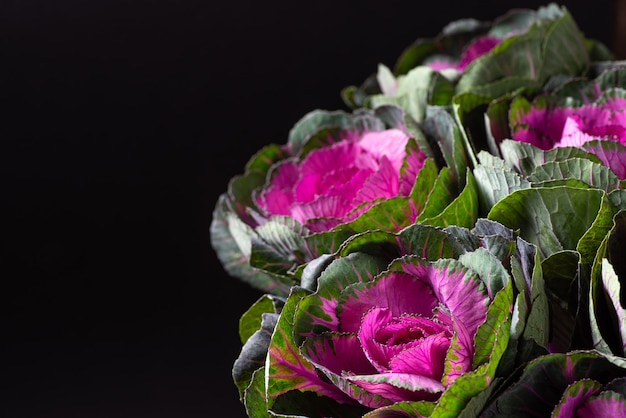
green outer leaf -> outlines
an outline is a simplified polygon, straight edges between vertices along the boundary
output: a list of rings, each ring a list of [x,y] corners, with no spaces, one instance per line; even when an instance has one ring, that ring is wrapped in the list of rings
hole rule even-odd
[[[318,257],[324,254],[331,254],[337,251],[345,240],[356,233],[347,227],[345,230],[339,228],[331,231],[312,234],[304,237],[306,245],[310,252],[316,257]],[[299,268],[304,268],[304,265]]]
[[[500,147],[504,160],[519,173],[526,177],[531,176],[537,167],[551,161],[563,161],[572,158],[579,158],[586,159],[601,164],[600,158],[580,148],[572,147],[559,147],[548,151],[544,151],[530,144],[509,139],[505,139],[500,143]]]
[[[621,283],[613,267],[606,258],[602,260],[602,283],[614,311],[617,321],[617,332],[621,345],[621,351],[614,353],[622,357],[626,356],[625,343],[626,345],[626,311],[622,305],[620,297],[621,293]]]
[[[602,196],[601,206],[593,223],[581,238],[578,243],[576,248],[581,255],[581,263],[592,263],[595,256],[602,241],[614,225],[613,218],[618,210],[612,203],[604,192]]]
[[[337,254],[342,257],[348,256],[349,254],[359,252],[382,257],[389,260],[403,255],[402,250],[398,245],[397,233],[378,230],[370,230],[352,236],[344,242]]]
[[[308,113],[299,120],[291,129],[288,136],[288,144],[292,147],[294,154],[298,154],[312,135],[323,129],[334,128],[348,129],[352,124],[350,114],[342,110],[337,111],[315,110]]]
[[[271,417],[286,418],[330,417],[345,418],[360,418],[371,408],[349,404],[341,404],[327,397],[311,392],[290,391],[277,397],[272,406]]]
[[[521,87],[541,85],[551,76],[557,74],[583,75],[589,66],[589,58],[584,36],[567,10],[563,9],[562,15],[553,21],[545,20],[539,21],[524,34],[506,39],[490,52],[474,60],[465,71],[457,85],[457,92],[461,93],[470,91],[496,98]]]
[[[560,300],[564,302],[568,301],[573,290],[577,287],[578,271],[581,260],[580,255],[577,251],[571,250],[564,250],[555,252],[543,260],[541,265],[546,286],[552,295],[556,296]]]
[[[473,172],[476,179],[480,210],[479,213],[486,216],[494,205],[513,191],[530,187],[530,183],[520,175],[507,168],[495,167],[489,167],[482,164],[475,168]]]
[[[475,339],[475,353],[473,363],[473,369],[485,364],[489,364],[489,377],[493,378],[498,362],[507,346],[509,341],[511,320],[513,301],[513,288],[512,281],[509,279],[499,291],[495,295],[487,313],[487,319],[478,329]]]
[[[250,386],[246,389],[245,394],[244,403],[247,415],[250,417],[259,418],[271,418],[272,416],[268,411],[268,407],[265,395],[265,369],[263,366],[253,374]]]
[[[617,208],[621,210],[626,210],[626,190],[622,189],[620,190],[615,190],[609,193],[608,197],[612,204]]]
[[[421,213],[415,221],[421,221],[426,218],[437,216],[451,203],[458,194],[458,183],[456,178],[452,174],[449,168],[443,167],[439,172],[439,174],[431,191],[425,206]]]
[[[527,241],[536,245],[544,258],[555,252],[565,249],[575,250],[579,240],[592,225],[596,218],[600,209],[604,192],[593,189],[581,189],[563,186],[549,188],[529,189],[523,189],[515,191],[495,204],[488,214],[488,218],[499,222],[512,229],[519,229],[521,237]]]
[[[612,190],[620,189],[620,180],[609,168],[599,163],[594,162],[587,159],[576,158],[573,158],[562,161],[552,161],[537,167],[533,173],[528,177],[528,181],[533,182],[571,178],[579,179],[589,185],[603,190],[608,193]]]
[[[239,390],[240,398],[245,398],[245,392],[250,385],[253,375],[256,371],[264,366],[270,344],[271,336],[275,328],[278,318],[278,314],[264,313],[259,327],[243,346],[238,357],[233,364],[232,371],[232,377],[235,384]]]
[[[545,293],[541,267],[536,247],[518,238],[516,252],[511,258],[511,270],[516,290],[517,289],[511,322],[511,332],[509,344],[504,354],[498,369],[498,375],[507,376],[519,365],[534,357],[538,349],[547,353],[549,330],[549,320],[548,303]]]
[[[608,258],[611,238],[619,229],[623,228],[626,222],[626,211],[620,210],[613,218],[613,226],[601,242],[592,266],[589,293],[589,316],[592,338],[594,347],[606,355],[612,355],[615,351],[619,356],[624,356],[623,342],[626,341],[624,337],[617,339],[617,335],[626,333],[625,325],[615,323],[614,314],[608,306],[604,282],[613,280],[612,276],[615,272]],[[613,303],[620,302],[621,298],[617,298]],[[617,277],[617,285],[622,285]],[[622,257],[620,252],[617,257]],[[623,346],[618,347],[619,343]],[[613,321],[610,320],[613,315]]]
[[[447,166],[450,167],[453,174],[460,182],[464,179],[464,173],[466,172],[468,165],[469,154],[473,152],[471,149],[466,150],[464,146],[464,142],[460,127],[450,113],[448,107],[436,106],[429,106],[427,110],[427,116],[422,126],[424,133],[432,138],[436,141],[440,148]],[[460,187],[464,186],[461,182]]]
[[[477,248],[479,244],[477,241],[470,244],[462,239],[458,230],[451,231],[428,225],[417,223],[397,233],[393,233],[381,231],[368,231],[354,236],[347,240],[339,253],[342,257],[352,253],[361,252],[376,256],[381,256],[388,260],[407,255],[416,255],[422,258],[433,261],[442,258],[457,258],[467,251],[471,251]]]
[[[307,229],[292,218],[288,217],[274,217],[266,223],[256,228],[258,239],[252,239],[252,249],[250,257],[250,264],[254,267],[270,272],[286,275],[293,269],[295,265],[304,263],[308,259],[314,258],[308,253],[303,237],[309,233]]]
[[[588,305],[591,336],[594,348],[604,354],[613,354],[609,344],[605,339],[602,332],[601,327],[602,320],[597,317],[599,316],[598,309],[606,305],[606,301],[603,292],[602,277],[603,271],[603,263],[607,256],[607,250],[610,232],[601,243],[593,263],[592,267],[589,290]]]
[[[420,122],[424,120],[431,89],[431,85],[435,72],[430,67],[420,66],[411,69],[407,74],[398,76],[395,80],[388,80],[383,83],[386,85],[381,85],[381,80],[392,77],[388,68],[379,63],[378,79],[381,90],[386,93],[370,96],[369,100],[372,108],[391,104],[403,108],[415,121]],[[385,92],[387,83],[393,85],[386,88],[394,88],[396,89]]]
[[[214,211],[210,229],[211,243],[217,256],[226,272],[242,281],[263,292],[272,293],[285,297],[289,291],[290,284],[267,273],[250,266],[249,259],[252,249],[252,239],[256,234],[253,229],[242,221],[232,210],[225,195],[221,195]]]
[[[474,226],[478,217],[479,210],[477,188],[475,178],[469,169],[466,174],[466,185],[459,195],[439,214],[433,217],[419,219],[426,224],[443,227],[453,225],[470,228]]]
[[[286,149],[282,146],[277,144],[268,144],[262,148],[250,158],[245,167],[245,174],[254,173],[259,173],[263,175],[268,172],[272,165],[290,156]]]
[[[293,287],[284,307],[271,339],[266,366],[266,380],[267,384],[266,395],[268,399],[274,398],[280,394],[293,390],[307,387],[309,383],[305,377],[303,371],[308,372],[308,378],[316,376],[314,367],[301,355],[291,339],[293,324],[294,313],[299,302],[308,295],[307,291],[298,287]]]
[[[466,267],[478,273],[479,276],[488,290],[490,296],[495,294],[499,291],[511,280],[508,272],[499,260],[485,248],[479,248],[474,251],[462,254],[458,260]]]
[[[262,319],[262,315],[265,313],[275,313],[279,314],[284,304],[284,300],[283,299],[273,295],[266,294],[261,296],[241,317],[239,321],[239,334],[241,342],[244,343],[261,327]]]
[[[457,94],[453,99],[452,104],[453,113],[458,124],[462,127],[461,132],[464,143],[472,163],[472,168],[478,165],[476,154],[481,150],[487,149],[488,145],[486,140],[487,136],[485,129],[485,113],[487,106],[492,100],[491,96],[481,95],[471,92]]]

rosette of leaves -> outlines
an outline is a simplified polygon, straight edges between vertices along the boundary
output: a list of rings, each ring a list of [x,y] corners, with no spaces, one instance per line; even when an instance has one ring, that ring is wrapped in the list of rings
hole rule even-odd
[[[511,372],[534,358],[547,353],[547,305],[535,247],[519,238],[515,232],[494,221],[479,219],[473,229],[451,226],[445,228],[416,224],[399,232],[369,231],[351,236],[336,253],[323,256],[308,265],[302,280],[306,287],[295,286],[281,308],[261,297],[241,321],[243,349],[233,368],[233,376],[249,417],[383,417],[394,416],[411,417],[476,416],[491,400]]]
[[[377,73],[372,75],[360,86],[348,86],[340,92],[345,103],[352,108],[366,107],[374,108],[380,105],[392,103],[404,108],[417,122],[421,121],[428,105],[451,105],[458,94],[463,98],[454,101],[457,106],[474,108],[496,98],[519,89],[540,88],[549,78],[560,75],[579,76],[587,73],[591,62],[611,60],[613,56],[604,44],[585,37],[569,12],[565,7],[552,3],[536,10],[526,9],[513,9],[492,21],[485,22],[474,19],[462,19],[450,23],[435,38],[419,38],[402,53],[392,70],[380,63]],[[476,112],[463,111],[463,124],[474,123]],[[478,125],[483,121],[478,118]]]
[[[292,285],[299,284],[302,271],[308,262],[322,255],[334,252],[345,239],[356,233],[372,229],[397,231],[417,221],[435,225],[455,224],[470,227],[476,221],[478,207],[473,178],[467,170],[467,157],[463,150],[461,131],[450,113],[433,109],[421,126],[411,123],[402,109],[395,106],[383,106],[373,110],[361,109],[352,112],[315,110],[304,116],[290,131],[288,142],[283,145],[269,144],[250,159],[243,174],[231,179],[227,191],[220,196],[213,213],[211,228],[211,243],[227,272],[260,290],[277,295],[287,296]],[[391,152],[403,152],[404,158],[399,165],[399,193],[395,196],[374,199],[354,208],[348,216],[336,218],[312,217],[304,223],[288,215],[273,215],[259,206],[259,198],[272,185],[281,167],[305,161],[309,156],[337,145],[347,137],[357,137],[379,132],[407,138],[405,148]],[[318,177],[325,176],[333,182],[334,170],[346,169],[324,161]],[[363,195],[384,189],[388,184],[379,183],[357,192]]]
[[[515,156],[503,153],[524,153],[527,151],[518,151],[514,143],[502,144],[508,139],[532,145],[542,150],[550,150],[558,148],[577,148],[593,154],[605,165],[609,167],[621,180],[626,179],[626,90],[623,86],[626,81],[626,66],[622,64],[607,69],[592,79],[582,77],[565,79],[560,83],[551,86],[540,94],[534,95],[521,93],[497,100],[489,104],[485,114],[490,152],[503,157],[510,162],[515,163]],[[520,172],[525,168],[516,167]]]

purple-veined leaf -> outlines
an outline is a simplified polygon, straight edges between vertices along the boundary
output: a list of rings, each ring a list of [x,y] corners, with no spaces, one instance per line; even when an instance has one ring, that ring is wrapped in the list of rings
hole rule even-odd
[[[594,154],[607,166],[614,172],[619,179],[626,179],[626,146],[618,142],[601,140],[594,140],[584,143],[581,147],[586,151]]]
[[[625,395],[607,391],[591,397],[587,401],[578,411],[578,415],[593,417],[605,414],[614,417],[626,416],[626,397]]]
[[[606,384],[617,377],[622,377],[626,374],[626,370],[614,365],[598,353],[593,351],[574,351],[564,354],[549,354],[535,359],[528,363],[519,379],[488,406],[481,416],[487,418],[506,416],[549,416],[554,408],[560,401],[563,394],[572,383],[585,379],[594,379],[602,384]]]
[[[361,374],[376,373],[375,369],[364,355],[359,341],[355,335],[335,333],[326,333],[316,337],[308,338],[302,346],[302,352],[306,359],[316,366],[333,384],[352,399],[356,399],[361,404],[371,408],[376,408],[391,404],[393,400],[372,392],[352,382],[352,377]],[[350,371],[349,375],[344,374],[345,370]]]
[[[492,383],[501,358],[508,344],[509,340],[512,301],[512,282],[509,282],[504,288],[497,293],[489,308],[485,322],[481,324],[475,337],[476,351],[474,358],[473,371],[460,375],[444,393],[433,411],[431,418],[441,418],[449,416],[458,416],[468,405],[473,398],[489,387]]]
[[[439,304],[438,300],[425,276],[419,281],[413,273],[425,275],[434,274],[429,271],[419,272],[404,272],[400,268],[398,273],[387,272],[377,277],[372,281],[358,283],[346,289],[342,294],[340,305],[341,309],[339,313],[341,328],[337,331],[357,333],[362,325],[363,317],[372,307],[389,307],[395,317],[404,314],[414,314],[427,317],[432,316],[433,309]],[[394,262],[391,267],[399,263],[404,264],[406,259],[402,258]],[[419,304],[416,303],[415,297],[419,297]]]
[[[509,341],[509,333],[512,299],[512,284],[511,282],[498,293],[489,308],[486,321],[479,329],[477,338],[481,347],[477,348],[479,366],[475,369],[460,376],[451,384],[436,403],[424,402],[402,402],[370,412],[365,416],[369,418],[398,417],[407,417],[417,418],[421,417],[440,418],[455,416],[468,418],[477,416],[484,407],[494,387],[496,369]]]
[[[318,375],[313,365],[302,356],[297,345],[293,342],[293,323],[296,308],[299,302],[309,294],[306,290],[297,287],[293,287],[277,323],[271,338],[266,365],[267,399],[274,398],[293,390],[310,391],[335,399],[341,400],[345,403],[353,403],[351,399],[345,396],[337,387],[322,380]]]
[[[432,262],[410,256],[406,256],[391,263],[388,271],[404,273],[414,277],[418,277],[432,288],[438,300],[443,304],[453,317],[455,321],[460,321],[467,329],[469,336],[474,335],[478,327],[484,320],[489,302],[484,285],[476,273],[463,266],[459,261],[450,259],[442,259]]]
[[[603,385],[599,382],[589,379],[584,379],[570,384],[565,390],[562,398],[554,410],[551,416],[557,418],[562,418],[580,416],[578,411],[586,402],[588,398],[596,394],[601,391]]]

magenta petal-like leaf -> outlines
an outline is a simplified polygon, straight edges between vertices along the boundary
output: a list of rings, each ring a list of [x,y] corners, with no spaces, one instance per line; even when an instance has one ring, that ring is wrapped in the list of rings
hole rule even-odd
[[[385,156],[380,160],[379,170],[370,176],[359,191],[356,200],[357,203],[368,202],[383,198],[391,198],[397,196],[399,191],[399,173],[393,169],[392,164]]]
[[[359,333],[359,338],[367,357],[381,373],[391,372],[420,374],[437,379],[441,379],[446,352],[450,344],[451,330],[445,326],[430,319],[418,316],[404,315],[394,318],[390,310],[374,308],[364,316],[362,328]]]
[[[348,376],[348,380],[371,393],[380,395],[394,402],[409,401],[434,400],[439,397],[444,388],[440,381],[423,376],[410,374],[388,373],[384,374]]]
[[[353,288],[343,303],[340,316],[341,331],[354,333],[358,332],[361,325],[362,316],[374,306],[389,308],[395,317],[404,314],[418,314],[431,317],[434,308],[439,304],[432,290],[425,282],[406,274],[396,273],[389,273],[363,286]]]
[[[335,170],[339,167],[345,167],[354,166],[355,162],[361,151],[357,144],[350,142],[341,142],[328,147],[314,150],[305,157],[300,166],[300,170],[303,175],[307,175],[311,173],[324,173]]]
[[[312,202],[294,205],[291,212],[291,216],[295,219],[304,224],[309,219],[321,217],[328,218],[340,218],[351,208],[349,202],[338,196],[322,196]]]
[[[401,174],[399,196],[409,196],[415,184],[418,175],[425,163],[427,157],[422,151],[417,148],[413,149],[407,149],[407,155],[405,161],[405,167]]]
[[[429,284],[431,288],[435,290],[437,299],[452,315],[455,321],[460,321],[467,329],[469,335],[474,335],[479,325],[484,322],[490,300],[484,288],[484,284],[475,274],[465,268],[446,266],[447,261],[443,260],[438,263],[442,267],[423,265],[416,266],[408,264],[404,267],[405,271],[411,275],[419,278]]]
[[[358,338],[352,334],[327,333],[321,336],[308,338],[302,348],[302,353],[307,359],[315,364],[320,368],[337,375],[340,376],[346,371],[358,374],[366,374],[375,373],[376,370],[370,363],[363,353]]]
[[[364,134],[358,144],[372,155],[380,159],[386,157],[390,161],[392,168],[396,173],[399,172],[405,156],[405,150],[408,140],[408,136],[400,130],[396,129],[392,129],[380,132],[371,132]]]
[[[396,357],[391,360],[391,369],[397,373],[408,373],[425,376],[440,381],[444,372],[445,359],[447,351],[450,346],[450,337],[444,334],[435,334],[425,338],[417,344],[414,344],[410,347],[400,352]]]
[[[483,37],[479,38],[468,46],[461,57],[460,62],[458,66],[459,71],[464,71],[466,67],[476,59],[492,50],[496,46],[502,41],[502,39],[488,36]]]

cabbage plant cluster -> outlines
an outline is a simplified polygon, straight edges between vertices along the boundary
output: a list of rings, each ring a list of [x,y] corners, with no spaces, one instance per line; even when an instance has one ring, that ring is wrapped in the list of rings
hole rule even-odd
[[[585,37],[567,8],[553,3],[535,10],[515,9],[487,23],[469,18],[449,23],[436,38],[418,38],[405,49],[393,67],[382,65],[362,83],[339,91],[347,109],[311,111],[295,123],[284,142],[265,146],[252,156],[240,175],[232,179],[214,207],[210,241],[227,274],[264,293],[240,319],[241,352],[233,361],[233,381],[249,417],[497,417],[501,416],[590,417],[601,415],[626,418],[626,62],[617,61],[603,43]]]

